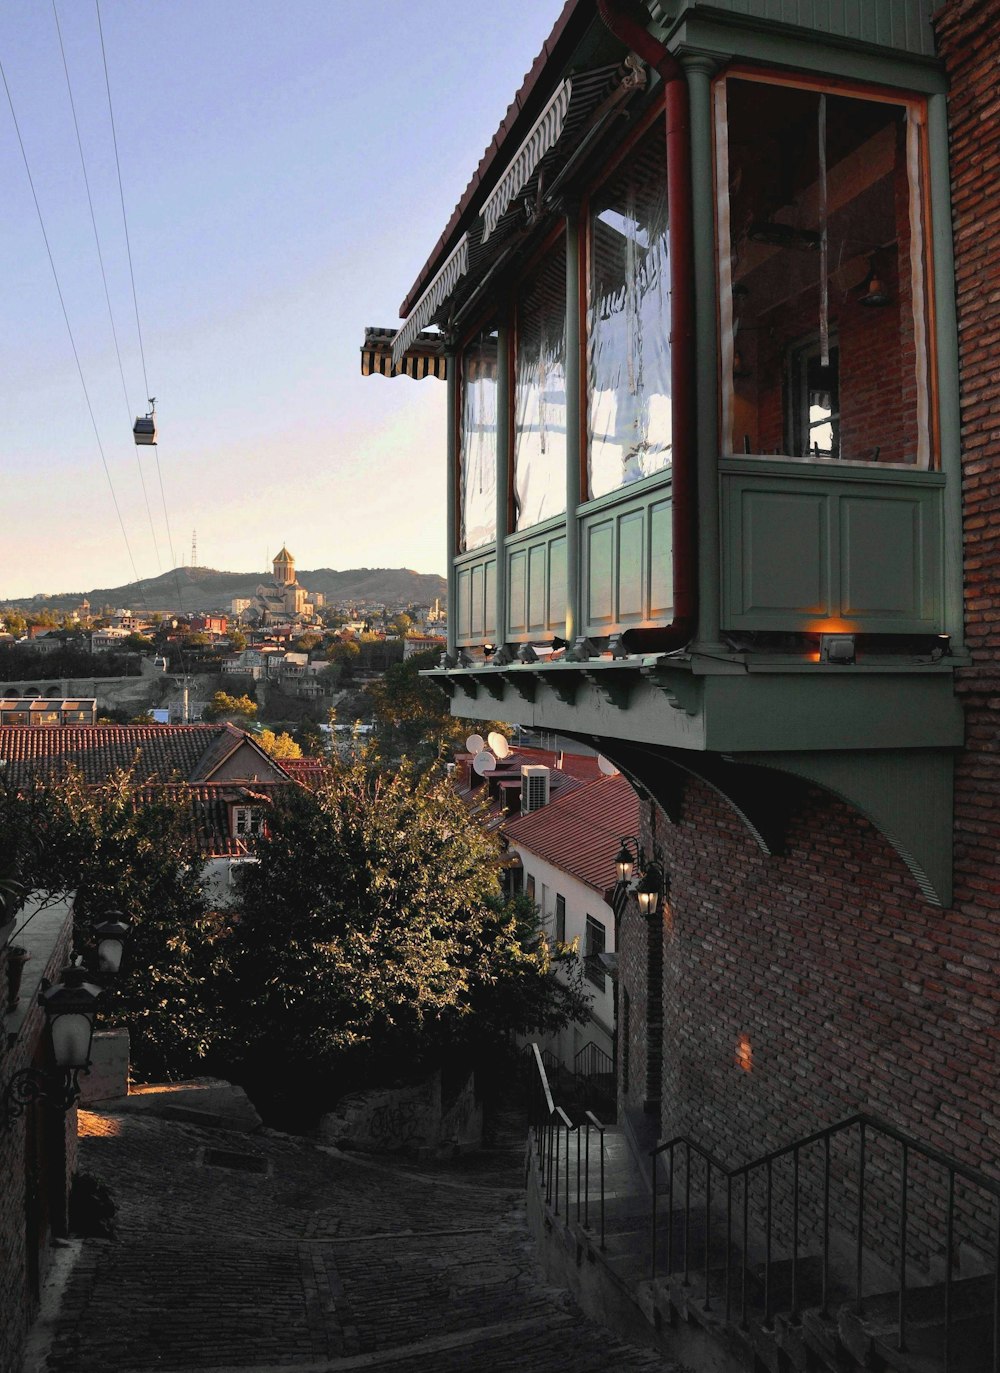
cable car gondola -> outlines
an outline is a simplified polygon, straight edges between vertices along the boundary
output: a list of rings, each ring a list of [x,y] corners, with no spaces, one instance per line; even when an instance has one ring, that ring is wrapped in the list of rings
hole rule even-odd
[[[133,429],[134,441],[136,445],[155,445],[157,441],[157,435],[155,415],[155,398],[148,398],[151,408],[145,417],[137,417]]]

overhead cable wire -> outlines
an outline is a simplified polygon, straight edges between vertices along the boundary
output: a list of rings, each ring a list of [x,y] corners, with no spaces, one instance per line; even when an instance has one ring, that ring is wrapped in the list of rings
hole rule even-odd
[[[57,293],[98,448],[111,496],[135,579],[148,615],[149,609],[145,593],[145,586],[138,572],[105,454],[63,294],[22,137],[5,71],[0,60],[0,79],[2,79],[28,180]]]
[[[107,59],[100,8],[100,0],[95,0],[95,4],[100,40],[120,197],[124,233],[126,245],[139,349],[147,398],[149,395],[149,387],[136,288],[117,138]],[[178,612],[183,614],[183,599],[173,542],[158,450],[158,444],[154,444],[155,461],[170,555],[178,599]]]
[[[78,147],[105,296],[130,429],[133,413],[129,400],[103,257],[77,115],[68,66],[56,4],[56,0],[52,0],[52,5]],[[136,461],[159,573],[162,573],[162,563],[141,461],[136,447]]]

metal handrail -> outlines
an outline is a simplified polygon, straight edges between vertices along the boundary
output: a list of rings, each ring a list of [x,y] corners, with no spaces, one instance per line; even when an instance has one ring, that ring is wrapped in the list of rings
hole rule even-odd
[[[590,1143],[592,1130],[597,1132],[599,1141],[600,1194],[600,1247],[605,1249],[605,1126],[591,1111],[585,1111],[582,1119],[575,1124],[563,1107],[555,1103],[549,1082],[543,1055],[533,1042],[530,1047],[536,1070],[536,1090],[530,1125],[542,1182],[545,1203],[552,1206],[553,1214],[558,1217],[562,1200],[565,1223],[569,1224],[571,1217],[570,1185],[571,1179],[570,1135],[576,1133],[576,1220],[590,1230]],[[565,1140],[565,1168],[561,1167]],[[581,1147],[581,1130],[585,1143]]]
[[[865,1190],[868,1140],[873,1135],[899,1144],[898,1299],[896,1320],[898,1349],[905,1352],[911,1154],[946,1171],[947,1185],[944,1296],[944,1370],[952,1373],[953,1275],[956,1179],[961,1179],[998,1200],[993,1274],[992,1373],[1000,1373],[1000,1182],[868,1113],[860,1112],[741,1164],[730,1167],[688,1135],[677,1135],[650,1150],[652,1170],[651,1277],[657,1274],[659,1180],[656,1166],[662,1155],[669,1154],[668,1194],[667,1273],[674,1273],[674,1206],[675,1154],[684,1152],[683,1267],[685,1285],[690,1281],[691,1165],[692,1155],[704,1164],[705,1239],[704,1244],[704,1306],[710,1308],[712,1296],[711,1241],[712,1170],[722,1175],[726,1190],[726,1240],[724,1282],[726,1317],[732,1319],[733,1184],[743,1183],[740,1323],[746,1328],[748,1317],[749,1194],[752,1176],[763,1172],[766,1182],[765,1203],[764,1324],[769,1327],[775,1314],[772,1293],[774,1190],[774,1164],[783,1159],[792,1159],[791,1299],[790,1318],[798,1319],[800,1307],[800,1162],[803,1150],[823,1144],[821,1283],[821,1312],[828,1315],[831,1217],[830,1199],[831,1139],[858,1130],[857,1193],[855,1223],[854,1308],[858,1315],[864,1314]]]
[[[613,1076],[615,1071],[614,1062],[610,1055],[594,1041],[589,1041],[574,1055],[574,1071],[577,1077],[585,1079],[599,1075]]]

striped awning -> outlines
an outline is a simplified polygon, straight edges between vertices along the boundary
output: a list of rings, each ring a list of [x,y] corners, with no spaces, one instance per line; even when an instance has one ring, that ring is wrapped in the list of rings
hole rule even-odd
[[[416,304],[394,339],[392,345],[392,360],[394,364],[406,353],[424,327],[432,321],[440,306],[453,292],[458,282],[468,269],[469,239],[465,234]]]
[[[483,224],[481,241],[485,242],[496,227],[512,201],[526,185],[544,156],[555,144],[562,134],[572,92],[572,78],[566,78],[558,87],[515,155],[505,174],[486,200],[481,213]]]
[[[440,335],[432,333],[419,334],[409,349],[394,363],[392,353],[392,346],[396,331],[392,329],[368,327],[365,332],[365,339],[361,351],[361,370],[363,376],[378,375],[389,377],[404,375],[417,380],[430,377],[442,380],[447,379],[447,360]]]

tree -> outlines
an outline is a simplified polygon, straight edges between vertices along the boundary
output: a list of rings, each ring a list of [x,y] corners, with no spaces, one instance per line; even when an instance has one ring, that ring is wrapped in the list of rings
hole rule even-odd
[[[496,838],[471,815],[443,779],[404,768],[390,776],[375,769],[372,758],[364,755],[332,769],[330,778],[315,792],[295,789],[276,804],[268,815],[268,831],[254,845],[257,862],[240,870],[239,907],[231,943],[232,993],[226,1008],[238,1074],[262,1104],[319,1113],[352,1086],[424,1072],[448,1058],[452,1064],[513,1027],[560,1026],[586,1012],[581,986],[554,977],[549,947],[536,928],[531,903],[510,906],[501,899]]]
[[[279,760],[284,759],[297,759],[303,757],[303,750],[288,732],[276,733],[269,729],[263,729],[256,737],[256,741],[272,756]]]
[[[292,645],[293,651],[303,653],[307,653],[321,644],[322,638],[320,634],[306,631]]]
[[[332,664],[338,664],[345,668],[349,668],[357,664],[361,651],[360,646],[353,638],[334,642],[327,651],[326,656],[328,661]]]
[[[163,793],[151,795],[123,770],[97,786],[86,784],[73,769],[66,777],[51,783],[41,781],[17,792],[0,785],[0,852],[16,855],[17,879],[32,891],[75,891],[74,934],[80,949],[93,948],[92,926],[116,908],[134,924],[121,975],[100,1002],[101,1024],[129,1027],[133,1070],[143,1080],[183,1077],[204,1067],[216,1035],[216,995],[212,990],[225,926],[222,918],[208,909],[201,890],[201,866],[188,807]]]
[[[404,612],[400,612],[389,622],[389,629],[400,637],[404,637],[413,626],[413,620],[411,616]]]
[[[394,763],[404,755],[420,765],[426,765],[459,749],[472,729],[484,734],[489,731],[497,731],[509,738],[510,726],[502,722],[471,721],[451,715],[445,694],[434,682],[420,676],[421,671],[437,666],[440,650],[428,649],[389,667],[381,680],[370,685],[367,692],[377,730],[377,748],[384,760]]]
[[[209,722],[222,719],[251,721],[256,718],[258,711],[256,703],[246,694],[236,697],[220,690],[213,695],[208,705],[203,709],[202,718]]]
[[[146,651],[150,650],[154,647],[154,643],[152,639],[140,633],[135,632],[128,635],[124,642],[123,647],[130,650],[141,651]]]

